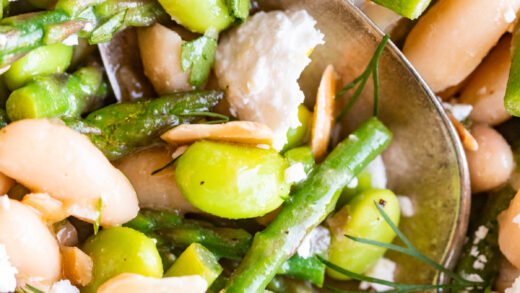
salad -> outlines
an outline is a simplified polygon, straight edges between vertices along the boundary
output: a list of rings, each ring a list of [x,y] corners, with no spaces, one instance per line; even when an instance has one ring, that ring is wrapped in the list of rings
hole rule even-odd
[[[418,18],[429,5],[429,1],[380,1],[356,3],[370,16],[391,15],[388,30],[362,75],[345,86],[332,63],[323,70],[312,110],[304,105],[305,96],[297,80],[313,59],[313,50],[325,43],[325,36],[317,27],[316,21],[306,9],[259,11],[257,3],[246,0],[20,0],[2,3],[0,33],[0,292],[66,293],[161,292],[348,292],[330,286],[327,280],[350,282],[357,279],[359,290],[406,292],[446,289],[477,292],[494,289],[504,292],[519,292],[518,215],[520,210],[513,150],[517,145],[517,110],[515,52],[508,56],[512,38],[506,34],[520,7],[516,2],[505,0],[467,4],[465,0],[440,0],[431,7],[407,35],[403,51],[433,90],[445,98],[447,108],[466,149],[474,193],[490,193],[476,196],[468,241],[457,268],[452,271],[424,256],[399,229],[400,218],[414,216],[413,201],[386,188],[386,168],[381,155],[392,139],[392,132],[379,120],[379,58],[391,36],[398,42],[395,32],[411,26],[400,17]],[[384,256],[388,249],[411,255],[452,278],[449,284],[412,285],[394,282],[395,263]],[[337,143],[331,143],[337,125],[348,115],[368,80],[374,84],[374,115]],[[115,64],[120,76],[111,77],[106,43],[132,31],[139,56],[131,71],[123,64]],[[435,28],[463,27],[486,20],[483,30],[470,36],[439,33]],[[480,13],[477,19],[472,11],[460,11],[468,5]],[[349,102],[341,109],[337,100],[349,97]],[[405,246],[391,244],[397,237]],[[444,50],[447,43],[460,44]],[[145,76],[143,83],[133,74]],[[469,43],[475,51],[464,50]],[[132,90],[119,91],[121,85]]]

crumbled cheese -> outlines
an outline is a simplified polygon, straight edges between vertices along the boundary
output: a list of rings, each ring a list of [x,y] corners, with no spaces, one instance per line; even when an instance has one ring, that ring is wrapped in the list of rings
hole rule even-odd
[[[520,214],[516,215],[513,219],[512,222],[516,224],[520,227]]]
[[[78,45],[79,41],[78,36],[77,34],[72,34],[62,41],[62,44],[70,46]]]
[[[9,210],[10,206],[10,201],[8,196],[6,195],[2,195],[4,196],[0,196],[0,207],[4,210],[6,211]]]
[[[470,274],[468,275],[463,272],[462,274],[461,274],[463,278],[469,281],[476,282],[483,282],[484,280],[477,274]]]
[[[506,289],[504,293],[520,293],[520,277],[517,277],[514,282],[511,288]]]
[[[475,238],[473,242],[473,244],[477,244],[483,239],[487,236],[489,230],[487,227],[483,226],[479,226],[476,232],[475,233]]]
[[[223,36],[218,46],[215,71],[221,87],[227,89],[227,97],[233,111],[237,112],[239,119],[264,123],[272,129],[275,135],[273,146],[276,150],[280,150],[287,141],[286,135],[288,130],[299,126],[298,107],[304,100],[304,95],[299,86],[298,81],[301,73],[311,60],[307,54],[318,45],[324,43],[322,33],[314,27],[316,22],[305,10],[284,12],[280,11],[259,12],[252,16],[242,25]]]
[[[300,245],[297,250],[297,254],[304,258],[307,258],[317,254],[324,254],[327,250],[330,244],[331,240],[330,231],[326,228],[321,226],[317,226],[305,237]]]
[[[386,188],[387,183],[386,170],[385,165],[381,156],[379,154],[373,161],[369,163],[365,169],[365,171],[370,173],[371,175],[371,184],[373,188],[382,188],[380,189]]]
[[[470,251],[470,255],[476,257],[479,255],[478,247],[476,246],[472,246]]]
[[[62,280],[53,284],[51,291],[51,293],[78,293],[80,292],[78,288],[71,284],[72,283],[68,280]]]
[[[364,275],[374,278],[382,279],[393,282],[394,280],[394,274],[396,267],[396,263],[390,260],[383,257]],[[360,290],[366,290],[371,287],[378,292],[390,290],[394,288],[384,285],[375,283],[361,282],[359,286]]]
[[[487,259],[484,255],[480,255],[477,259],[473,264],[473,268],[477,270],[483,270],[485,267],[486,262],[487,264]]]
[[[265,144],[259,144],[258,143],[257,148],[265,149],[268,150],[270,148],[269,145]]]
[[[414,216],[415,212],[413,204],[411,200],[408,196],[397,196],[398,199],[401,212],[401,215],[405,217],[410,217]]]
[[[512,7],[510,5],[508,9],[504,14],[504,20],[508,23],[513,23],[516,18],[516,14]]]
[[[473,110],[473,106],[472,105],[464,104],[460,104],[456,103],[452,104],[448,103],[443,103],[445,109],[449,110],[455,119],[460,122],[466,120],[472,111]]]
[[[16,278],[15,276],[18,272],[16,268],[12,266],[9,261],[9,257],[6,250],[5,245],[0,244],[0,292],[13,292],[16,288]]]
[[[290,184],[299,182],[307,178],[307,174],[306,173],[304,167],[302,163],[298,162],[285,169],[284,175],[284,179],[286,183]]]

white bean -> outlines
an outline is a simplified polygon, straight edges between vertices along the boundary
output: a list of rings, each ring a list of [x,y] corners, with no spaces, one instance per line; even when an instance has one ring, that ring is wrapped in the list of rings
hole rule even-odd
[[[5,245],[10,263],[19,270],[16,276],[18,285],[29,282],[34,285],[51,285],[53,282],[58,281],[61,275],[61,260],[58,242],[42,220],[31,208],[15,200],[10,199],[7,204],[0,205],[0,243]],[[33,282],[40,282],[36,284]]]
[[[502,253],[516,268],[520,269],[520,250],[518,249],[520,241],[520,193],[517,193],[511,202],[507,210],[501,213],[498,218],[499,228],[499,235],[498,240],[500,249]]]
[[[135,188],[139,201],[139,205],[144,208],[148,208],[177,210],[183,212],[195,212],[199,211],[188,202],[181,192],[175,181],[175,168],[171,167],[165,169],[155,175],[151,175],[152,172],[164,166],[172,160],[171,153],[164,145],[146,149],[123,158],[116,163],[116,167],[120,169],[129,179]]]
[[[470,173],[472,192],[480,192],[488,190],[498,186],[506,181],[514,168],[514,164],[512,151],[509,145],[499,132],[488,126],[483,124],[477,124],[471,128],[471,133],[478,143],[479,148],[475,151],[466,151],[467,159]]]
[[[460,83],[475,69],[513,22],[520,7],[520,0],[440,0],[423,15],[408,36],[403,49],[404,53],[435,93]]]
[[[90,222],[96,221],[98,216],[98,202],[102,199],[102,206],[101,225],[106,226],[120,225],[130,220],[136,216],[139,208],[136,194],[127,178],[109,162],[102,152],[93,145],[89,138],[72,130],[58,120],[34,119],[36,120],[22,120],[12,123],[0,130],[0,171],[22,184],[34,192],[48,193],[52,197],[63,202],[69,213]]]
[[[173,292],[178,293],[201,293],[205,292],[208,286],[206,281],[200,276],[196,275],[177,277],[169,277],[160,279],[142,276],[142,275],[127,273],[123,273],[109,280],[99,287],[97,293],[121,293],[119,292],[132,293],[152,292],[157,293],[169,293]]]
[[[494,125],[499,124],[510,118],[510,114],[506,112],[504,105],[504,98],[511,65],[511,36],[507,35],[501,39],[499,43],[484,60],[470,77],[466,87],[462,90],[460,98],[460,103],[473,105],[473,109],[469,117],[472,121]]]

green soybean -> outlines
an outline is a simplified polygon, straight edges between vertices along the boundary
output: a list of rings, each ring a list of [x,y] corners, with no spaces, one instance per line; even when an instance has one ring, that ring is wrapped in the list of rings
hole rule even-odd
[[[284,146],[282,151],[284,151],[305,144],[309,140],[311,133],[311,127],[312,113],[307,109],[305,105],[301,104],[298,109],[298,118],[301,125],[295,128],[289,129],[287,133],[287,142]]]
[[[196,243],[193,243],[182,253],[164,275],[166,277],[170,277],[194,275],[198,275],[204,278],[207,282],[209,287],[217,278],[221,274],[223,270],[222,266],[219,264],[217,259],[212,252],[200,244]]]
[[[315,168],[315,163],[314,158],[312,154],[312,150],[307,146],[303,146],[301,147],[293,148],[284,153],[284,157],[288,159],[289,164],[292,165],[300,162],[303,166],[306,174],[309,175],[311,171]]]
[[[252,147],[205,141],[199,141],[190,146],[177,163],[177,168],[175,174],[176,180],[182,192],[193,205],[203,211],[220,217],[233,219],[259,217],[279,207],[289,193],[290,185],[284,181],[284,172],[288,165],[287,160],[275,151]]]
[[[96,235],[90,237],[85,243],[82,248],[92,259],[93,263],[92,278],[91,282],[86,286],[81,289],[81,293],[95,293],[100,285],[111,278],[123,273],[134,273],[149,277],[161,278],[163,273],[163,268],[160,256],[153,241],[142,233],[127,227],[115,227],[102,230]]]
[[[356,273],[364,273],[369,269],[382,257],[386,250],[383,248],[357,242],[346,237],[346,235],[389,243],[393,241],[395,233],[381,215],[374,203],[379,204],[384,210],[395,224],[398,225],[400,216],[400,210],[397,198],[394,193],[386,189],[370,189],[358,195],[329,220],[329,225],[331,230],[332,238],[328,253],[329,261]],[[345,280],[349,278],[331,269],[327,269],[327,274],[334,279]]]
[[[159,2],[170,16],[179,24],[194,32],[204,34],[209,28],[213,28],[218,31],[222,31],[228,27],[234,22],[234,18],[230,15],[230,11],[227,6],[224,0],[159,0]]]
[[[59,43],[40,47],[31,51],[26,55],[12,64],[10,68],[4,74],[4,79],[7,86],[11,91],[23,86],[38,75],[54,73],[62,73],[69,67],[72,57],[73,47]]]

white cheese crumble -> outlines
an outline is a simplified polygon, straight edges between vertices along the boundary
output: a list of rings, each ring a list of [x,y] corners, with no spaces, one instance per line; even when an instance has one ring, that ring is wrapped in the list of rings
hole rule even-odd
[[[4,244],[0,244],[0,292],[13,292],[16,288],[16,278],[15,276],[18,272],[16,268],[12,266],[9,260],[6,249]]]
[[[302,163],[298,162],[285,169],[284,174],[284,179],[287,184],[297,183],[307,178],[307,175],[305,171],[304,166]]]
[[[374,278],[377,278],[393,282],[394,280],[394,274],[396,267],[396,263],[388,259],[383,257],[364,275]],[[366,290],[371,287],[377,292],[390,290],[394,288],[381,284],[365,282],[365,281],[360,283],[359,288],[362,290]]]
[[[369,172],[371,175],[371,184],[373,188],[379,188],[383,189],[386,188],[387,182],[386,172],[386,168],[382,158],[379,154],[373,161],[368,164],[364,171]]]
[[[479,255],[477,259],[473,264],[473,268],[477,270],[483,270],[485,267],[486,262],[487,264],[487,257],[484,255]]]
[[[80,292],[78,288],[71,284],[72,283],[68,280],[62,280],[53,284],[51,291],[51,293],[78,293]]]
[[[517,277],[514,282],[511,288],[506,289],[504,293],[520,293],[520,277]]]
[[[470,251],[470,255],[476,257],[479,255],[478,247],[476,246],[472,246]]]
[[[6,195],[2,195],[4,196],[0,196],[0,207],[4,210],[6,211],[9,210],[10,206],[10,201],[8,196]]]
[[[479,226],[476,232],[475,233],[475,238],[473,242],[473,244],[477,244],[483,239],[486,237],[489,230],[487,227],[483,226]]]
[[[297,250],[297,254],[303,258],[307,258],[317,254],[324,254],[327,250],[330,244],[331,240],[330,231],[326,228],[321,226],[317,226],[305,237],[300,245]]]
[[[462,274],[461,274],[463,278],[469,281],[476,282],[483,282],[484,280],[477,274],[470,274],[468,275],[463,272]]]
[[[347,187],[352,189],[357,187],[359,183],[359,181],[357,177],[354,177],[347,185]]]
[[[401,215],[405,217],[413,217],[415,213],[414,206],[411,200],[408,196],[402,196],[400,195],[396,197],[398,199],[401,212]]]
[[[512,221],[513,223],[518,225],[520,229],[520,214],[519,214],[515,216]]]
[[[78,36],[77,34],[72,34],[62,41],[62,44],[70,46],[78,45],[79,41]]]
[[[456,103],[452,104],[448,103],[443,103],[444,108],[450,111],[453,116],[456,120],[460,122],[466,120],[472,111],[473,110],[473,106],[472,105],[464,104],[460,104]]]
[[[324,43],[322,33],[314,27],[316,22],[305,10],[282,12],[283,11],[258,12],[236,29],[223,36],[217,50],[215,70],[220,86],[227,90],[227,98],[230,103],[232,111],[236,113],[241,120],[253,121],[265,124],[271,128],[275,135],[273,146],[276,150],[280,150],[287,141],[286,135],[288,130],[299,126],[298,113],[298,107],[304,100],[304,95],[299,86],[298,79],[304,69],[311,61],[308,55],[317,45]]]
[[[510,5],[508,9],[504,14],[504,19],[506,22],[507,23],[512,23],[516,19],[516,15],[514,10]]]

